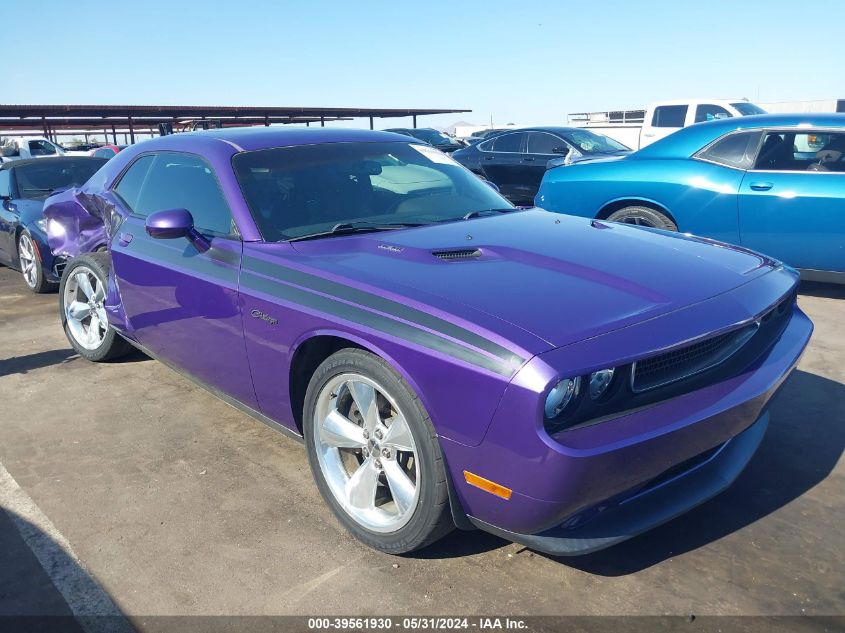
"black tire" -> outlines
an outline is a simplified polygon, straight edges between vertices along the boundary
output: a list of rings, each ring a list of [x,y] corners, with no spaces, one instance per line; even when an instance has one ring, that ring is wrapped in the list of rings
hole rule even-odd
[[[310,381],[306,393],[303,417],[303,428],[309,463],[318,488],[325,501],[343,526],[360,541],[373,548],[391,554],[402,554],[423,548],[439,539],[454,529],[449,504],[447,478],[444,461],[437,436],[427,413],[409,385],[383,359],[361,349],[350,348],[340,350],[328,358],[317,368]],[[394,531],[374,531],[364,526],[343,508],[328,485],[316,453],[317,449],[315,416],[318,398],[326,385],[334,378],[348,373],[361,375],[376,382],[388,392],[404,415],[414,440],[420,475],[416,483],[419,489],[416,505],[406,523]]]
[[[668,216],[661,212],[652,208],[643,206],[628,206],[614,212],[608,216],[607,220],[611,221],[655,228],[676,232],[678,231],[677,225]]]
[[[116,359],[128,353],[133,349],[130,343],[125,340],[107,323],[102,339],[96,347],[90,348],[80,343],[77,339],[69,325],[66,304],[79,297],[80,290],[74,288],[76,274],[82,272],[89,272],[96,278],[96,284],[92,284],[95,290],[100,283],[105,290],[111,266],[110,257],[107,253],[89,253],[72,259],[67,265],[63,273],[59,289],[59,307],[60,317],[63,329],[70,343],[80,356],[92,362],[102,362]]]
[[[29,240],[32,249],[37,249],[35,242],[28,230],[24,229],[18,236],[16,244],[18,253],[18,260],[21,264],[21,271],[26,285],[33,293],[42,294],[56,291],[58,287],[57,283],[46,280],[40,258],[34,251],[32,262],[34,277],[31,284],[24,270],[24,260],[21,258],[22,254],[22,241]]]

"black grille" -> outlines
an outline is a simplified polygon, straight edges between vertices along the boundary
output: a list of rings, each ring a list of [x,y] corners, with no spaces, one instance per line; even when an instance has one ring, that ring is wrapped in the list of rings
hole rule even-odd
[[[432,254],[442,260],[463,260],[476,258],[481,255],[481,251],[478,249],[460,249],[456,250],[433,251]]]
[[[59,259],[58,257],[54,263],[54,270],[56,277],[61,278],[68,262],[64,259]]]
[[[715,366],[728,359],[742,347],[758,329],[758,323],[754,324],[663,354],[637,362],[633,368],[632,389],[635,393],[656,388],[699,373]]]

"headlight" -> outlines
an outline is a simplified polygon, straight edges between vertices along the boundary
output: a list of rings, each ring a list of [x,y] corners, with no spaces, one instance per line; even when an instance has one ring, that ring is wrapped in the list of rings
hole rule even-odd
[[[35,224],[42,232],[46,232],[47,228],[47,222],[46,218],[41,218],[37,220],[36,220]]]
[[[607,390],[612,381],[615,371],[614,367],[593,372],[590,376],[589,387],[590,398],[593,400],[598,400]]]
[[[547,419],[552,419],[561,414],[572,401],[579,392],[581,377],[577,377],[573,379],[569,378],[560,380],[551,390],[546,399],[544,410]]]

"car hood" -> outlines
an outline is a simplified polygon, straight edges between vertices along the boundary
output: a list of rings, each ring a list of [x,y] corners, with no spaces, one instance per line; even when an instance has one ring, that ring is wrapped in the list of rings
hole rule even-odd
[[[28,225],[33,223],[42,217],[42,213],[44,205],[44,199],[15,199],[13,204],[19,215],[21,225]]]
[[[308,267],[348,279],[351,285],[380,289],[472,322],[479,312],[493,317],[499,334],[507,338],[514,327],[543,341],[546,348],[566,345],[688,306],[728,291],[781,266],[778,262],[744,249],[689,236],[550,213],[538,208],[511,214],[396,231],[300,242],[293,245]],[[534,354],[544,350],[535,346]]]

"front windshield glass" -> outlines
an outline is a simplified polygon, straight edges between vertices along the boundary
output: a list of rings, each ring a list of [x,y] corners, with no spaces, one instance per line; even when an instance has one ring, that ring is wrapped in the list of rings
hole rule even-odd
[[[331,143],[277,148],[240,153],[232,159],[235,173],[256,223],[265,241],[281,241],[330,231],[339,224],[358,223],[385,225],[416,225],[458,220],[472,213],[494,209],[513,210],[513,206],[483,181],[449,157],[431,147],[412,143],[391,142],[387,143]]]
[[[630,151],[630,148],[606,136],[586,130],[565,131],[562,135],[569,143],[573,145],[584,155],[591,154],[612,154],[624,151]]]
[[[419,128],[417,129],[411,130],[411,134],[416,138],[435,146],[442,145],[452,144],[453,140],[447,135],[436,130],[430,129]]]
[[[43,159],[15,167],[15,177],[20,196],[25,199],[36,199],[48,197],[54,190],[80,186],[89,180],[105,163],[104,159],[89,157],[81,157],[77,159]]]
[[[767,112],[763,109],[756,105],[748,102],[731,103],[731,105],[742,115],[745,116],[751,115],[766,114]]]

